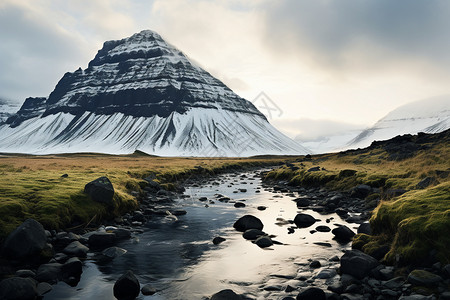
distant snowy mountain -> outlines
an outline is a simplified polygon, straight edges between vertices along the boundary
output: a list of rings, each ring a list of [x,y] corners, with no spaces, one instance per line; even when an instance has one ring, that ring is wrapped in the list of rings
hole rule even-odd
[[[4,122],[11,116],[19,110],[20,107],[21,106],[13,102],[5,100],[1,98],[0,99],[0,125],[3,121]]]
[[[336,152],[343,150],[343,146],[349,141],[353,139],[361,133],[361,130],[350,130],[336,133],[325,136],[320,136],[314,139],[307,140],[297,137],[294,140],[298,142],[303,146],[311,150],[312,153],[317,154]]]
[[[155,32],[146,30],[125,39],[105,42],[86,70],[79,69],[72,73],[65,74],[48,98],[28,98],[17,113],[0,126],[0,152],[11,152],[41,154],[52,153],[93,152],[118,154],[131,153],[137,150],[156,155],[169,156],[245,156],[267,154],[303,154],[309,151],[275,129],[252,103],[238,96],[221,82],[193,63],[181,52],[167,43]]]
[[[363,131],[343,147],[344,149],[363,148],[369,146],[374,140],[386,140],[398,135],[407,134],[415,134],[419,132],[432,133],[438,133],[450,128],[450,95],[447,95],[418,101],[404,105],[394,110],[387,115],[370,128]]]

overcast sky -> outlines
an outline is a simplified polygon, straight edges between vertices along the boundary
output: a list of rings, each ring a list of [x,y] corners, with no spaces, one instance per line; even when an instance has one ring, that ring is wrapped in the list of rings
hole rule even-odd
[[[0,97],[22,102],[28,96],[48,96],[64,73],[75,71],[79,66],[85,69],[105,40],[120,39],[145,29],[155,30],[165,39],[246,99],[252,100],[263,91],[280,108],[270,121],[289,136],[321,134],[341,128],[357,128],[371,125],[390,111],[403,104],[424,98],[450,93],[450,0],[308,0],[242,0],[156,0],[152,1],[136,0],[0,0]],[[309,120],[317,126],[305,127]]]

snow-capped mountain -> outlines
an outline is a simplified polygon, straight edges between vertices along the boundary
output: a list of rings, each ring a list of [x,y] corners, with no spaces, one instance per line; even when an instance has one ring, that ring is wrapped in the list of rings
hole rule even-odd
[[[220,81],[193,63],[181,52],[167,43],[155,32],[146,30],[125,39],[105,42],[102,48],[84,71],[80,68],[74,72],[65,74],[48,98],[28,98],[19,111],[0,126],[0,152],[12,152],[41,154],[54,153],[93,152],[118,154],[129,153],[139,150],[150,154],[168,156],[245,156],[265,154],[304,154],[307,150],[275,129],[252,103],[238,96]]]
[[[336,152],[343,150],[343,146],[349,141],[353,139],[361,133],[361,129],[357,130],[353,129],[354,130],[350,130],[333,133],[325,136],[320,136],[316,138],[307,140],[303,139],[300,137],[296,137],[294,140],[298,142],[303,146],[312,151],[312,153],[317,154]]]
[[[394,137],[398,135],[409,134],[417,134],[418,132],[433,133],[438,133],[450,128],[450,95],[446,95],[418,101],[407,104],[397,108],[378,121],[374,126],[363,131],[343,147],[341,147],[346,149],[363,148],[369,146],[374,140],[386,140]]]
[[[3,100],[5,99],[0,98],[0,125],[3,121],[4,122],[15,113],[19,110],[20,106],[17,104],[11,101]]]

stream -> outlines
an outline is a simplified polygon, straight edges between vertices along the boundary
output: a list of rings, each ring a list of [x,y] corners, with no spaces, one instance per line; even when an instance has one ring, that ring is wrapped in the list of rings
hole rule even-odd
[[[175,220],[163,217],[154,217],[140,228],[142,233],[134,234],[131,239],[118,242],[117,246],[127,250],[125,254],[107,263],[98,262],[91,253],[84,262],[83,273],[77,287],[71,287],[63,282],[58,282],[50,293],[45,295],[43,299],[91,299],[106,300],[115,299],[113,295],[113,284],[126,270],[132,270],[142,286],[150,283],[157,291],[153,296],[139,295],[138,299],[201,299],[224,289],[229,289],[253,299],[281,299],[286,296],[298,294],[298,290],[286,293],[285,288],[288,283],[296,288],[312,283],[317,286],[325,283],[325,279],[312,279],[321,269],[311,269],[310,264],[311,260],[319,260],[323,267],[337,268],[336,262],[329,259],[335,256],[340,257],[350,244],[340,244],[334,240],[331,232],[309,232],[319,225],[327,225],[332,229],[338,224],[344,224],[356,231],[356,224],[348,224],[335,213],[323,215],[308,209],[298,209],[293,199],[309,196],[295,192],[290,194],[275,192],[269,187],[263,187],[258,171],[233,174],[227,174],[212,178],[208,183],[198,186],[187,187],[184,194],[191,197],[176,199],[174,206],[188,212]],[[237,219],[249,213],[260,218],[264,225],[264,231],[282,244],[263,249],[242,237],[242,233],[235,230],[232,225]],[[293,220],[298,212],[307,213],[319,220],[309,228],[296,229],[292,234],[287,231],[292,225],[285,220]],[[223,237],[227,240],[218,245],[212,244],[212,239],[217,236]],[[228,203],[218,201],[218,194],[232,198]],[[246,206],[241,208],[233,207],[236,200],[242,200]],[[209,201],[199,201],[199,197],[207,197]],[[258,210],[257,206],[265,206],[266,210]],[[329,245],[316,245],[318,241]]]

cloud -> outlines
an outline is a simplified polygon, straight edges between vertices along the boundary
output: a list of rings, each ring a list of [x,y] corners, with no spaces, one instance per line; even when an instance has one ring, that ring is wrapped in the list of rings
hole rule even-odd
[[[405,0],[393,1],[389,0],[361,1],[346,0],[338,1],[328,1],[324,0],[306,1],[287,0],[272,2],[265,8],[266,18],[266,44],[279,53],[301,56],[302,60],[310,62],[332,71],[339,71],[353,69],[363,69],[367,72],[387,68],[389,72],[396,67],[409,67],[414,66],[414,70],[419,73],[425,69],[431,72],[441,71],[450,74],[450,40],[448,35],[450,26],[450,2],[443,0]]]

